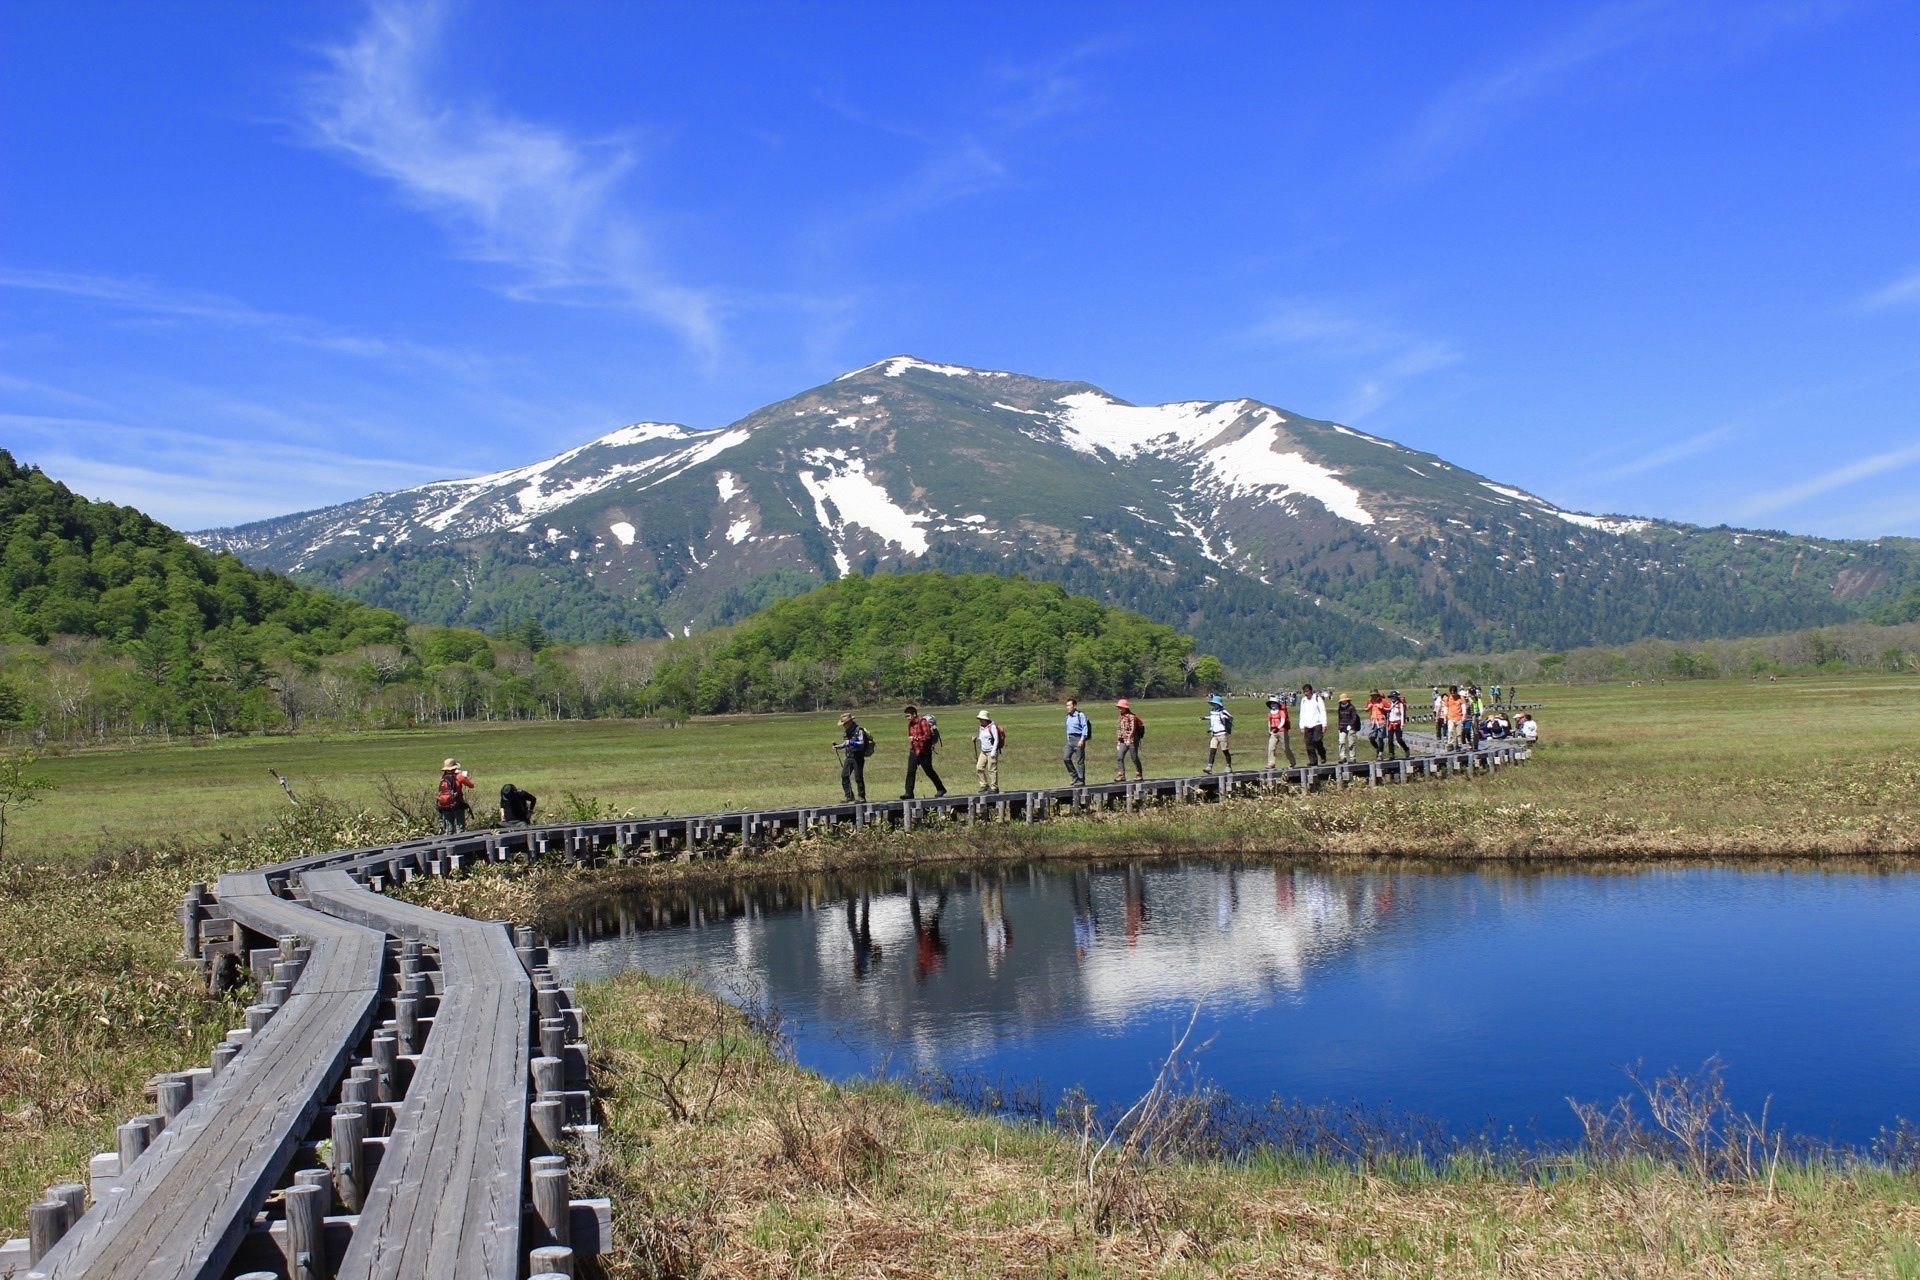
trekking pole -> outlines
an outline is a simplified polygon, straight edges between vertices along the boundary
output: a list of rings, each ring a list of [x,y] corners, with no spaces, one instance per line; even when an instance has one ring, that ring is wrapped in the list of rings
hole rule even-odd
[[[292,804],[298,807],[299,803],[287,779],[276,770],[269,767],[269,772],[274,776]]]

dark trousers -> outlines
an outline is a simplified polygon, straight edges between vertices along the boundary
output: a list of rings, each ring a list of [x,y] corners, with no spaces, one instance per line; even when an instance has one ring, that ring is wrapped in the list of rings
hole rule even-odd
[[[858,749],[847,749],[842,752],[843,758],[841,778],[845,798],[850,801],[857,799],[863,801],[867,798],[864,779],[864,757]]]
[[[1397,743],[1398,749],[1409,759],[1412,753],[1404,736],[1403,726],[1395,724],[1389,728],[1387,753],[1389,759],[1393,757],[1394,747]]]
[[[1325,730],[1323,726],[1312,726],[1302,730],[1309,765],[1323,764],[1327,763],[1328,758],[1324,740]]]
[[[930,747],[925,753],[909,751],[904,796],[909,799],[914,796],[917,771],[924,770],[926,776],[939,794],[944,794],[945,788],[933,766],[933,751]]]

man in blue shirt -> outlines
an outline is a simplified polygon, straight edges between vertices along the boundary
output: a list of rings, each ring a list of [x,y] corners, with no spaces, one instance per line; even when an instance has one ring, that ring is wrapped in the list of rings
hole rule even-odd
[[[1091,734],[1091,727],[1087,716],[1078,709],[1076,700],[1071,698],[1066,701],[1065,742],[1062,759],[1075,786],[1085,786],[1086,747]]]

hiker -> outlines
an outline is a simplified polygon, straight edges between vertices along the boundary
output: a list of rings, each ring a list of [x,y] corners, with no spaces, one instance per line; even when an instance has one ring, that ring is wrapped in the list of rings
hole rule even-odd
[[[1411,759],[1412,754],[1404,733],[1407,714],[1407,707],[1399,690],[1392,690],[1389,695],[1387,711],[1387,759],[1393,759],[1396,744],[1405,758]]]
[[[934,749],[937,744],[937,728],[929,718],[920,715],[916,706],[908,705],[904,712],[907,719],[907,733],[909,746],[905,790],[900,798],[904,800],[913,799],[917,772],[924,771],[928,780],[936,787],[936,798],[946,795],[946,790],[933,766]]]
[[[1361,721],[1359,711],[1353,704],[1350,696],[1341,695],[1338,700],[1336,711],[1338,738],[1336,759],[1340,762],[1353,762],[1355,755],[1355,748],[1360,735]]]
[[[1445,729],[1439,736],[1444,744],[1458,746],[1463,738],[1463,724],[1466,706],[1465,699],[1457,685],[1449,686],[1443,702]]]
[[[1432,706],[1435,728],[1435,736],[1444,742],[1446,738],[1446,696],[1438,686],[1432,686]]]
[[[1114,705],[1118,713],[1116,724],[1116,782],[1126,782],[1126,762],[1131,755],[1137,781],[1145,779],[1139,748],[1146,731],[1144,720],[1132,712],[1128,698],[1119,698]]]
[[[1367,732],[1377,760],[1384,758],[1388,735],[1388,704],[1386,696],[1376,689],[1370,694],[1366,710],[1368,721]]]
[[[1297,763],[1291,744],[1292,724],[1288,700],[1280,695],[1272,695],[1267,698],[1269,734],[1266,765],[1270,771],[1276,765],[1276,749],[1284,753],[1288,767],[1296,767]]]
[[[1217,756],[1224,755],[1226,773],[1232,771],[1231,747],[1232,715],[1225,708],[1224,699],[1216,693],[1209,698],[1209,709],[1205,717],[1208,734],[1208,754],[1204,774],[1212,775]]]
[[[846,802],[865,802],[867,798],[864,777],[864,762],[874,752],[873,739],[855,720],[851,713],[841,715],[839,722],[843,739],[834,745],[834,749],[842,754],[841,780]]]
[[[473,788],[474,782],[454,758],[444,759],[435,799],[439,822],[438,828],[439,834],[456,834],[464,831],[469,808],[464,792]]]
[[[519,825],[524,826],[530,825],[537,802],[537,797],[531,793],[518,788],[512,782],[502,785],[499,798],[499,820],[501,826]]]
[[[1086,786],[1085,766],[1087,742],[1091,733],[1091,726],[1087,716],[1077,708],[1077,699],[1070,698],[1066,700],[1065,733],[1062,759],[1073,785]]]
[[[1000,789],[998,776],[1000,755],[1005,739],[1004,731],[994,721],[987,710],[981,709],[977,715],[976,754],[976,774],[979,792],[983,794],[998,793]]]
[[[1327,714],[1324,697],[1315,693],[1312,684],[1303,684],[1299,701],[1299,720],[1307,753],[1309,766],[1328,763],[1324,738],[1327,725]]]
[[[1502,694],[1502,686],[1499,684],[1494,684],[1491,690],[1493,702],[1497,706],[1501,702]]]

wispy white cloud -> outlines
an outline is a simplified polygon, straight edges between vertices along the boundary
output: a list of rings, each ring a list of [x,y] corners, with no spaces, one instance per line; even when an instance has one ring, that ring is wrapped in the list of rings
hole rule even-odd
[[[1384,176],[1391,182],[1417,182],[1435,175],[1502,125],[1555,97],[1575,94],[1598,77],[1618,69],[1631,84],[1646,83],[1650,72],[1681,68],[1695,76],[1751,55],[1806,25],[1835,18],[1853,7],[1844,0],[1782,0],[1738,6],[1691,5],[1675,0],[1626,0],[1592,9],[1505,61],[1448,84],[1428,105],[1409,130],[1388,152]],[[1537,12],[1562,12],[1549,7]]]
[[[1920,442],[1915,442],[1847,463],[1790,485],[1757,495],[1741,508],[1741,515],[1750,518],[1796,507],[1814,498],[1920,463]]]
[[[274,339],[350,357],[426,367],[463,376],[476,376],[486,362],[466,353],[408,340],[353,333],[309,317],[259,308],[239,300],[212,293],[169,288],[148,281],[111,276],[0,267],[0,289],[46,293],[89,302],[138,316],[199,322],[260,332]]]
[[[357,455],[328,442],[327,423],[295,420],[261,406],[262,426],[292,430],[315,444],[277,438],[271,429],[231,438],[114,417],[0,413],[0,424],[21,462],[35,464],[83,495],[134,506],[179,529],[194,530],[284,514],[293,506],[312,507],[406,484],[441,478],[429,467],[399,458]]]
[[[1864,295],[1857,302],[1858,308],[1864,310],[1881,310],[1920,305],[1920,270],[1916,270]]]
[[[352,43],[326,50],[326,70],[311,83],[306,115],[315,139],[397,186],[409,201],[439,217],[455,236],[461,254],[504,269],[506,291],[516,298],[568,304],[629,307],[672,328],[709,358],[721,342],[722,306],[715,292],[678,283],[659,265],[647,231],[622,195],[636,165],[632,147],[620,138],[584,139],[474,103],[458,103],[436,93],[431,80],[438,61],[446,4],[380,0]]]
[[[1636,453],[1629,461],[1586,476],[1587,481],[1599,483],[1614,482],[1654,472],[1706,453],[1732,438],[1733,427],[1721,426],[1694,435],[1662,448]]]
[[[1239,334],[1244,344],[1295,348],[1345,372],[1353,384],[1344,403],[1336,407],[1336,416],[1357,423],[1398,396],[1407,383],[1458,363],[1462,354],[1448,341],[1409,332],[1398,325],[1353,312],[1312,303],[1284,302],[1275,306],[1264,319]]]

